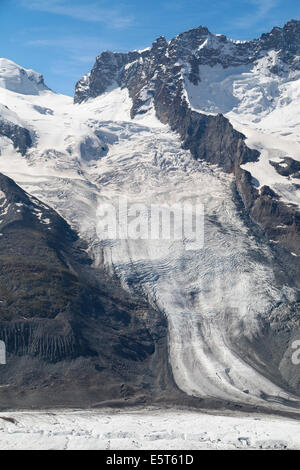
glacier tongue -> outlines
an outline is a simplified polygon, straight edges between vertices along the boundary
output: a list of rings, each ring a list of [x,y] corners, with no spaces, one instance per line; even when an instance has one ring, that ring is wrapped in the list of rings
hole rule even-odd
[[[275,289],[272,270],[263,264],[253,260],[253,252],[258,259],[270,256],[266,247],[257,245],[255,241],[248,237],[247,229],[240,220],[232,200],[231,177],[192,160],[189,154],[180,149],[180,141],[167,129],[157,130],[126,124],[129,134],[119,139],[118,145],[110,150],[110,154],[101,161],[97,169],[100,203],[124,195],[131,202],[157,203],[197,201],[204,204],[206,217],[205,228],[205,243],[203,249],[187,250],[184,241],[127,240],[108,243],[107,239],[95,248],[97,255],[101,249],[104,260],[121,279],[126,287],[146,296],[151,303],[163,311],[168,318],[170,359],[175,380],[178,386],[189,394],[202,397],[214,397],[253,403],[260,399],[261,393],[288,398],[282,391],[251,368],[232,348],[231,341],[243,334],[250,338],[258,332],[259,326],[258,318],[280,301],[283,293]],[[124,124],[120,124],[120,135],[124,132]]]
[[[110,272],[120,278],[125,287],[145,297],[153,305],[165,313],[169,324],[169,353],[174,377],[178,387],[189,394],[201,397],[213,397],[247,403],[262,403],[262,394],[284,399],[289,396],[249,365],[233,347],[234,340],[244,335],[250,340],[259,332],[259,319],[285,296],[293,299],[293,292],[286,288],[281,291],[275,287],[272,268],[268,264],[270,254],[268,246],[258,243],[249,233],[238,213],[232,198],[232,177],[218,169],[192,159],[189,152],[182,150],[179,138],[156,119],[152,110],[134,120],[130,119],[130,101],[127,90],[114,88],[102,96],[80,105],[73,105],[70,99],[47,91],[40,96],[25,96],[5,90],[6,103],[11,110],[22,112],[22,119],[30,122],[30,128],[36,135],[36,147],[30,150],[25,159],[11,147],[0,157],[0,171],[15,179],[25,190],[52,206],[72,224],[88,242],[95,264],[104,262]],[[97,235],[97,209],[108,201],[116,201],[124,196],[129,202],[155,204],[198,202],[205,205],[205,239],[203,248],[187,250],[185,240],[100,240]],[[86,153],[89,145],[99,147],[98,158],[82,158],[82,142]]]

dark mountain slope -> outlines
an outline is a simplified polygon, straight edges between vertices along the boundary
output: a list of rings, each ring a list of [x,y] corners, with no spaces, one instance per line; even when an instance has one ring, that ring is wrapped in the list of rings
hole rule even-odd
[[[103,272],[94,270],[81,242],[65,221],[54,211],[27,194],[10,179],[0,173],[0,339],[5,341],[7,349],[7,365],[0,366],[0,407],[84,406],[116,400],[122,402],[166,395],[177,394],[168,370],[165,319],[147,305],[128,296],[113,279],[108,279]]]

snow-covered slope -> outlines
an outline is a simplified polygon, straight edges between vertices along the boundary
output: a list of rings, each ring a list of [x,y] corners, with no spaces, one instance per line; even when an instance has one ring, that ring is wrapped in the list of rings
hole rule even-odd
[[[285,166],[284,157],[290,157],[300,162],[300,124],[299,119],[300,103],[300,71],[286,71],[278,75],[271,72],[270,68],[276,66],[280,61],[276,52],[272,51],[254,64],[224,68],[220,65],[211,66],[203,65],[199,67],[200,83],[195,86],[186,77],[185,82],[186,95],[192,108],[200,112],[212,114],[223,113],[231,122],[236,129],[247,136],[247,145],[258,150],[261,155],[258,162],[248,163],[242,167],[250,171],[258,186],[268,185],[287,202],[300,203],[299,177],[295,178],[292,176],[288,178],[279,174],[270,162],[281,162]]]
[[[21,67],[13,62],[9,60],[4,58],[0,58],[0,87],[9,90],[26,95],[36,95],[43,91],[47,89],[44,83],[43,76],[32,70],[27,70]]]
[[[260,321],[285,301],[295,301],[296,292],[287,285],[277,286],[274,277],[274,261],[268,244],[255,239],[241,218],[233,201],[231,188],[232,176],[224,173],[219,169],[194,160],[189,152],[182,149],[179,137],[156,118],[152,109],[131,119],[130,114],[132,103],[127,89],[113,88],[92,101],[74,105],[70,98],[45,90],[37,94],[23,94],[0,87],[0,102],[7,106],[4,110],[29,129],[35,142],[24,158],[5,137],[1,142],[0,171],[11,177],[27,191],[50,205],[66,218],[88,243],[95,265],[104,263],[108,270],[120,278],[125,288],[148,300],[151,305],[165,313],[169,326],[170,360],[176,384],[186,393],[199,397],[213,397],[250,404],[262,404],[267,400],[289,404],[297,399],[254,368],[233,345],[241,336],[250,342],[260,334]],[[206,215],[204,248],[186,249],[186,240],[102,240],[97,231],[97,211],[106,201],[117,203],[121,196],[131,203],[157,204],[199,202],[204,204]]]

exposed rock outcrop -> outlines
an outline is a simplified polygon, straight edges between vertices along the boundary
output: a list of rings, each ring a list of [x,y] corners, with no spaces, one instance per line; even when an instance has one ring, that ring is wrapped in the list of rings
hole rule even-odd
[[[270,163],[276,170],[281,176],[297,178],[300,179],[300,162],[293,159],[289,157],[284,157],[280,162],[276,162],[270,161]]]
[[[32,139],[29,131],[26,129],[18,125],[8,121],[4,120],[0,120],[0,135],[8,138],[12,141],[14,148],[18,150],[24,156],[26,152],[32,145]]]

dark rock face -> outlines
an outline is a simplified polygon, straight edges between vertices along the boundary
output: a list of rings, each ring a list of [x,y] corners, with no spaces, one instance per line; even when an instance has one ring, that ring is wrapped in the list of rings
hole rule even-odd
[[[127,63],[137,59],[140,55],[136,52],[131,52],[127,54],[119,53],[112,53],[108,51],[105,51],[97,57],[96,62],[90,74],[85,76],[77,82],[76,87],[77,92],[75,96],[75,103],[80,103],[87,99],[96,97],[103,93],[110,87],[114,85],[120,86],[120,72]]]
[[[40,318],[26,321],[15,320],[9,321],[1,321],[0,325],[1,331],[1,339],[5,342],[8,353],[20,357],[25,356],[36,357],[49,363],[56,363],[65,360],[70,360],[82,356],[91,356],[93,352],[88,347],[86,343],[80,335],[76,334],[76,325],[70,322],[71,319],[64,318],[64,315],[60,315],[58,319],[46,319],[41,320]]]
[[[300,214],[297,206],[284,204],[274,192],[269,189],[267,192],[264,186],[258,197],[251,201],[248,207],[252,220],[262,227],[267,235],[272,241],[279,242],[291,252],[298,256],[300,255]],[[296,257],[292,262],[299,267],[300,263]],[[300,282],[299,277],[295,279],[295,284],[300,288]]]
[[[68,258],[72,256],[68,246],[75,243],[76,237],[64,220],[48,207],[43,205],[25,193],[11,180],[1,174],[0,181],[0,187],[2,192],[1,203],[0,248],[1,252],[0,296],[2,301],[0,309],[2,319],[15,319],[20,315],[24,318],[45,317],[55,318],[70,301],[72,307],[78,309],[77,305],[81,297],[81,289],[75,274],[68,266]],[[59,288],[61,291],[60,296],[56,295]]]
[[[236,163],[234,170],[237,188],[246,209],[252,220],[262,228],[270,240],[274,242],[279,243],[289,251],[296,255],[300,256],[300,214],[297,206],[283,203],[277,194],[267,186],[262,187],[259,192],[253,185],[250,173],[244,170]],[[295,269],[298,274],[293,280],[293,284],[300,287],[300,264],[297,257],[292,257],[288,263],[295,265]]]
[[[32,145],[32,141],[30,133],[27,129],[5,120],[0,121],[0,135],[8,138],[12,141],[15,148],[24,156],[26,152]]]
[[[245,137],[234,129],[230,123],[223,115],[213,116],[204,115],[190,110],[186,102],[172,101],[168,95],[168,89],[163,87],[156,100],[156,112],[161,121],[170,124],[171,128],[180,134],[183,142],[183,147],[190,150],[195,159],[201,159],[213,164],[217,164],[227,172],[232,172],[237,162],[241,164],[257,160],[259,156],[258,152],[247,147],[244,142]]]
[[[174,396],[179,393],[172,381],[167,358],[167,327],[165,319],[141,300],[129,297],[122,289],[117,280],[109,279],[103,270],[92,268],[83,243],[63,219],[53,210],[27,194],[10,179],[0,173],[0,340],[5,341],[7,350],[7,364],[0,368],[0,388],[0,407],[86,406],[111,400],[120,403],[132,401]]]
[[[280,175],[288,177],[290,176],[294,178],[299,178],[300,180],[300,162],[293,159],[289,157],[284,157],[280,163],[276,162],[270,161],[270,163],[276,170]]]
[[[283,28],[274,27],[270,33],[262,35],[260,39],[254,41],[256,50],[262,51],[267,50],[275,50],[279,52],[279,56],[283,63],[289,65],[294,70],[299,70],[300,68],[299,54],[300,48],[300,21],[292,20],[285,24]],[[281,70],[277,68],[270,70],[274,73],[279,73]]]

